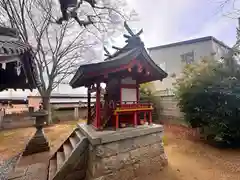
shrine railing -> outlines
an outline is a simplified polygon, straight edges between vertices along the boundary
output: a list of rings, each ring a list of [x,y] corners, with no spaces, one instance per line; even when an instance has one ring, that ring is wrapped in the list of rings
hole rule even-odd
[[[116,108],[125,109],[137,109],[146,108],[150,108],[154,105],[150,102],[142,101],[139,102],[135,101],[123,101],[121,102],[117,102],[116,104]]]
[[[114,110],[115,109],[136,109],[147,108],[151,108],[153,107],[153,103],[152,103],[148,101],[124,101],[118,102],[110,101],[107,105],[108,107],[107,108]],[[104,105],[106,108],[106,103],[105,105],[104,102],[101,102],[100,105],[100,110],[103,111],[104,109]]]

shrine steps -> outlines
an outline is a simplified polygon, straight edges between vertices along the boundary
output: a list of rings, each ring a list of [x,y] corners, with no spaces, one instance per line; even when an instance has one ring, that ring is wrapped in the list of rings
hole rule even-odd
[[[88,141],[86,137],[77,129],[76,128],[57,150],[50,159],[49,161],[48,174],[48,180],[82,180],[85,178],[86,170],[87,157],[88,145]]]

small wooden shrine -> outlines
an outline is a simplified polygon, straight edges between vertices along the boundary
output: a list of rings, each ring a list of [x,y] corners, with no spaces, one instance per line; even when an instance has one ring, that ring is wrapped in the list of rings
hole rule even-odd
[[[84,86],[88,88],[88,124],[92,124],[95,129],[102,129],[106,127],[115,127],[117,130],[119,127],[134,126],[147,123],[152,124],[152,115],[153,107],[150,102],[141,102],[139,99],[139,84],[157,80],[162,80],[167,77],[167,73],[161,69],[158,65],[156,65],[147,52],[139,36],[142,32],[142,30],[136,34],[133,33],[126,23],[124,23],[125,27],[130,35],[124,35],[127,44],[122,48],[112,47],[118,50],[112,55],[105,49],[107,58],[103,62],[81,65],[70,83],[73,88]],[[96,92],[96,103],[93,109],[90,105],[91,93]],[[106,85],[105,91],[102,90],[100,83],[105,83]]]
[[[21,41],[19,37],[16,29],[8,28],[0,26],[0,91],[8,89],[29,89],[31,90],[37,87],[37,85],[40,85],[37,72],[36,65],[33,56],[33,52],[31,46]]]

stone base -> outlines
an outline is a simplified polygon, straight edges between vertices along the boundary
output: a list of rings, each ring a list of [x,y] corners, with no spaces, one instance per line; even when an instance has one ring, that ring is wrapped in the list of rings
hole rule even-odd
[[[127,128],[121,129],[117,131],[103,131],[101,132],[93,130],[91,127],[84,124],[80,124],[79,127],[83,134],[88,137],[89,141],[88,164],[86,175],[87,175],[86,180],[127,180],[138,179],[138,177],[142,177],[159,172],[167,163],[167,159],[164,152],[162,141],[163,127],[160,125],[155,125],[147,126],[145,125],[134,128]]]
[[[23,151],[23,156],[26,156],[31,155],[37,153],[48,151],[50,150],[49,144],[47,140],[44,135],[38,135],[37,132],[34,136],[29,142],[26,147],[24,153]]]

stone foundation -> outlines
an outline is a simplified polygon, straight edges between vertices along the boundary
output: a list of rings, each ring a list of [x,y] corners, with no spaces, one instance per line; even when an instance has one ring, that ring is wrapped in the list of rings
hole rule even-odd
[[[167,165],[167,159],[164,152],[162,141],[162,134],[163,129],[161,125],[155,125],[151,126],[142,126],[135,128],[128,128],[122,129],[118,131],[111,131],[95,132],[85,127],[80,127],[81,131],[87,136],[90,142],[89,144],[88,163],[87,170],[86,174],[87,176],[86,180],[127,180],[138,179],[138,177],[143,177],[147,175],[156,173],[163,169],[164,166]]]

